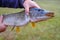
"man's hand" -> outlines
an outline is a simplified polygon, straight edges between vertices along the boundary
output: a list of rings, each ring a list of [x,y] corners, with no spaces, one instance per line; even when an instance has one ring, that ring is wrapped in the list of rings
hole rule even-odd
[[[29,8],[34,8],[32,7],[41,8],[37,5],[38,4],[33,1],[29,0],[25,0],[25,3],[24,1],[23,5],[25,9],[25,12],[28,16],[29,14]]]
[[[4,16],[0,16],[0,32],[2,32],[6,30],[6,25],[2,23],[3,17]]]
[[[29,14],[29,6],[28,2],[30,1],[25,1],[23,5],[25,9],[25,12],[28,16]]]
[[[0,23],[0,33],[5,31],[6,29],[6,25],[2,23]]]

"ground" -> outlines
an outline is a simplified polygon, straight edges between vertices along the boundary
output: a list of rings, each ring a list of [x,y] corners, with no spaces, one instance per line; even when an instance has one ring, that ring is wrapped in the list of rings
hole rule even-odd
[[[11,29],[12,27],[9,26],[5,32],[1,33],[0,34],[0,40],[60,40],[60,0],[35,0],[39,5],[40,7],[47,10],[52,11],[55,13],[55,17],[46,21],[36,23],[36,27],[34,28],[31,27],[31,23],[30,23],[27,25],[23,27],[21,27],[21,31],[18,33],[16,33],[15,28],[12,32]],[[22,10],[24,9],[21,9],[17,8],[19,9],[7,8],[0,8],[0,14],[11,13],[18,12]]]

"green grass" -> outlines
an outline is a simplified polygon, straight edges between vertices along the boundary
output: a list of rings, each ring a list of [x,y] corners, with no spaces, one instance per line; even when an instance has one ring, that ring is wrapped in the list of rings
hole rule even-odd
[[[30,23],[24,27],[21,27],[21,31],[18,33],[17,34],[15,30],[11,31],[10,32],[11,27],[8,27],[6,31],[2,33],[0,33],[0,40],[8,40],[6,39],[11,40],[60,40],[60,0],[40,0],[38,1],[36,0],[37,4],[38,3],[40,7],[54,12],[55,13],[55,17],[46,21],[36,23],[36,27],[34,28],[31,27],[31,23]],[[21,9],[17,8],[19,9],[7,8],[0,8],[0,14],[11,13],[18,12],[22,10],[24,9]]]

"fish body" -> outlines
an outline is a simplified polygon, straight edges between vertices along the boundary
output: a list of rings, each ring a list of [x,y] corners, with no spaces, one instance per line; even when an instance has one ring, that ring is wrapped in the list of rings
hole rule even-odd
[[[8,14],[3,15],[3,22],[5,25],[16,26],[21,26],[25,25],[30,22],[38,22],[36,21],[40,22],[39,21],[48,19],[53,17],[54,15],[55,14],[51,12],[43,9],[36,8],[32,8],[28,11],[30,11],[28,16],[25,12],[25,11],[20,12],[16,13]],[[47,14],[48,14],[48,15],[47,16]],[[50,14],[52,15],[49,15]]]
[[[2,15],[4,16],[3,21],[4,24],[14,26],[22,26],[28,23],[30,19],[28,18],[30,17],[26,17],[28,16],[24,13],[22,13],[18,12],[20,13],[15,13],[6,15]]]

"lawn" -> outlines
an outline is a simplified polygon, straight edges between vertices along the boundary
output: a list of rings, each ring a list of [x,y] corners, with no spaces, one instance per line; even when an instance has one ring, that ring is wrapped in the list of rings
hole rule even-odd
[[[36,23],[36,27],[34,28],[32,28],[31,23],[30,23],[25,26],[19,28],[21,29],[19,33],[16,32],[15,29],[12,31],[11,30],[12,27],[9,26],[5,32],[1,33],[0,34],[0,40],[60,40],[60,0],[35,0],[39,5],[40,7],[47,10],[52,11],[55,13],[55,17],[46,21],[44,21]],[[0,6],[0,14],[11,13],[19,12],[23,10],[24,9],[18,9],[20,8],[15,9],[11,8],[1,8]]]

